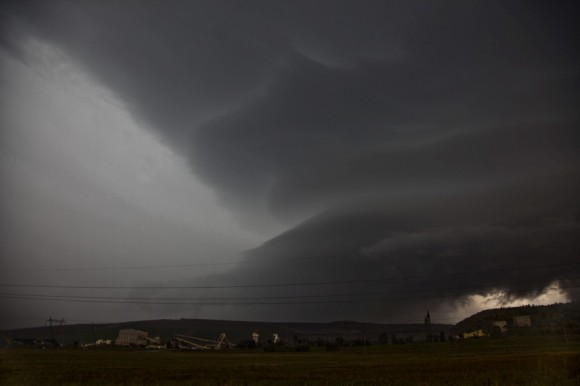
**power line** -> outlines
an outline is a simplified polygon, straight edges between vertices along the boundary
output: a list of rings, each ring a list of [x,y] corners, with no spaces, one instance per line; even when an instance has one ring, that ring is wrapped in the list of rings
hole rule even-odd
[[[525,240],[555,238],[570,236],[579,236],[580,232],[564,232],[548,235],[541,235],[512,238],[496,239],[492,239],[475,242],[441,245],[437,246],[397,249],[389,251],[373,252],[360,252],[352,254],[342,254],[320,255],[304,257],[271,259],[260,259],[236,261],[204,262],[200,263],[161,265],[126,266],[94,267],[89,267],[85,268],[77,267],[43,268],[4,268],[3,271],[20,272],[38,272],[61,271],[81,271],[114,270],[136,270],[159,269],[167,269],[188,268],[210,266],[220,266],[288,262],[335,259],[347,259],[358,256],[366,256],[389,255],[394,253],[398,253],[418,251],[437,250],[451,247],[474,246],[474,244],[519,241]]]
[[[550,268],[575,266],[580,265],[580,262],[567,262],[567,263],[507,268],[466,272],[444,273],[440,274],[409,276],[391,277],[372,279],[358,279],[334,281],[301,282],[289,283],[249,284],[227,285],[180,286],[88,286],[66,285],[11,284],[0,283],[0,287],[40,288],[79,289],[131,289],[135,290],[148,289],[162,290],[177,289],[217,289],[240,288],[258,288],[281,287],[318,286],[342,284],[367,283],[388,281],[426,279],[442,277],[472,275],[486,273],[491,273],[517,271]]]
[[[46,319],[40,317],[22,316],[0,315],[0,319],[5,319],[26,320],[33,320],[46,321]],[[104,324],[111,323],[109,324],[117,323],[124,323],[122,322],[103,321],[93,320],[86,320],[72,319],[66,318],[70,322],[90,323],[94,323]],[[46,325],[42,326],[46,328]]]
[[[423,325],[423,322],[419,322],[420,318],[413,320],[398,320],[375,322],[370,323],[364,322],[357,322],[355,323],[368,324],[378,324],[382,325],[395,324],[419,324]],[[98,321],[82,320],[68,319],[69,321],[74,322],[87,323],[112,324],[117,325],[126,323],[130,323],[133,321]],[[44,321],[44,318],[36,317],[15,316],[5,315],[0,315],[0,319],[32,320]],[[440,321],[453,321],[465,319],[473,315],[468,315],[466,316],[439,318],[434,318],[434,320],[439,321],[440,324],[445,324]],[[308,322],[279,322],[259,321],[255,323],[272,324],[286,324],[290,325],[299,324],[313,324]],[[246,323],[249,321],[242,320],[238,321],[234,320],[222,320],[226,322],[239,322]],[[331,324],[336,322],[320,322],[315,324],[326,325]],[[193,320],[204,320],[202,319],[190,319]],[[40,326],[36,328],[41,328],[46,326]],[[71,324],[67,325],[71,327]],[[156,320],[154,319],[150,321]]]
[[[218,306],[227,306],[272,305],[288,305],[311,304],[353,303],[372,302],[382,302],[408,300],[431,299],[442,299],[450,297],[461,296],[466,295],[463,293],[451,293],[443,295],[415,296],[403,297],[376,298],[356,299],[345,299],[323,300],[316,301],[312,300],[304,301],[306,300],[278,302],[271,301],[265,302],[170,302],[146,301],[103,300],[99,300],[79,298],[75,299],[51,297],[14,296],[0,295],[1,298],[11,299],[28,300],[56,301],[65,302],[92,303],[121,304],[167,305]],[[557,290],[562,289],[580,288],[580,286],[566,286],[560,287],[543,288],[544,290],[549,289]],[[524,291],[532,291],[537,290],[537,288],[518,289]]]
[[[14,316],[4,315],[0,315],[0,318],[3,319],[8,319],[27,320],[38,320],[45,321],[45,318],[33,317],[28,317]]]
[[[154,297],[123,297],[101,296],[60,295],[35,294],[17,293],[0,293],[0,296],[22,296],[44,298],[85,299],[110,300],[212,300],[265,300],[288,299],[308,299],[342,297],[367,296],[403,293],[416,293],[442,291],[469,290],[504,287],[507,284],[501,283],[488,283],[478,285],[417,289],[381,291],[368,292],[313,295],[265,296],[255,297]],[[543,283],[545,280],[527,280],[523,281],[509,282],[510,286],[525,284],[539,283]],[[560,289],[571,288],[565,286],[554,287],[549,289]],[[575,277],[568,280],[575,280],[580,279],[580,277]]]

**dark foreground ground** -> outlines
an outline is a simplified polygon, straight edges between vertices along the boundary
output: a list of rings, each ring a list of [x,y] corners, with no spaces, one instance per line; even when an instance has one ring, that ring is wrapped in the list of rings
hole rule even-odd
[[[574,336],[565,341],[562,337],[548,337],[452,342],[433,344],[416,343],[392,346],[369,346],[365,357],[362,347],[343,348],[339,351],[283,352],[268,353],[257,350],[233,350],[226,352],[189,352],[65,349],[0,349],[0,384],[5,385],[206,385],[268,385],[272,384],[295,385],[356,385],[360,384],[379,385],[580,385],[580,337]]]

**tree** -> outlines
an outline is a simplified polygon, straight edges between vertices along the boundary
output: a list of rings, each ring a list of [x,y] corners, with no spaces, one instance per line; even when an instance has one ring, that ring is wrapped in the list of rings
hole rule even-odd
[[[496,325],[497,326],[493,326],[491,334],[492,339],[493,338],[501,338],[502,334],[502,332],[501,327]]]
[[[381,333],[378,338],[378,343],[381,345],[386,345],[389,343],[389,339],[388,334],[384,333]]]

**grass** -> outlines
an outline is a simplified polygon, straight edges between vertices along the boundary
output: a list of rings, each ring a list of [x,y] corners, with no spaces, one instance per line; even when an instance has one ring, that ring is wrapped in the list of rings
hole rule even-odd
[[[303,353],[266,353],[261,351],[233,350],[226,352],[197,352],[49,349],[0,349],[0,384],[13,385],[250,385],[443,385],[580,385],[580,339],[566,343],[559,339],[545,337],[541,339],[487,340],[438,344],[417,343],[393,346],[369,346],[366,358],[361,347],[348,347],[336,352],[315,351]]]

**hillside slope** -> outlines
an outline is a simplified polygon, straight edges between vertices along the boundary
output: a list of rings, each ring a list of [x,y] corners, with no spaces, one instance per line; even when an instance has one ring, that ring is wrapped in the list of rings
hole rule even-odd
[[[493,322],[505,321],[509,332],[514,334],[535,333],[541,334],[558,333],[565,333],[567,328],[571,332],[580,332],[580,303],[576,302],[569,303],[559,303],[541,306],[529,305],[517,307],[513,307],[490,309],[479,312],[463,320],[455,325],[453,329],[454,333],[459,334],[480,329],[489,334],[492,332]],[[530,317],[531,326],[519,327],[514,323],[514,318],[519,316]]]

